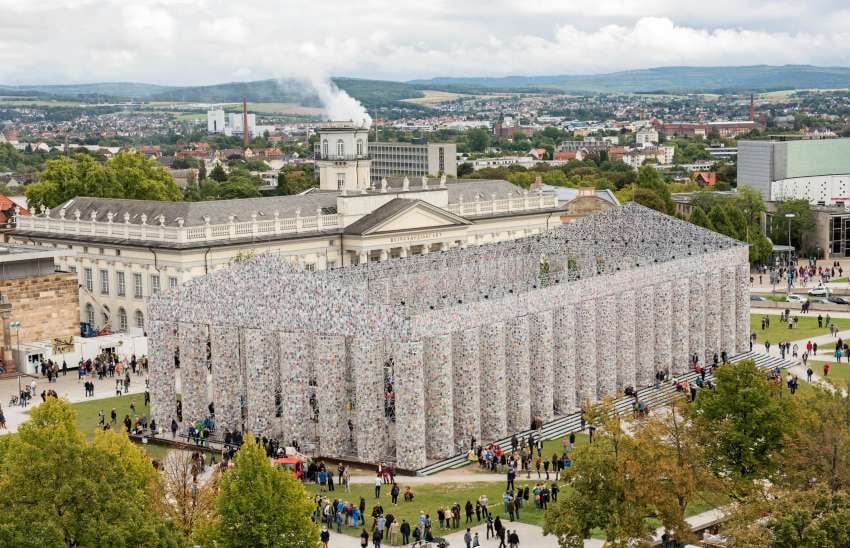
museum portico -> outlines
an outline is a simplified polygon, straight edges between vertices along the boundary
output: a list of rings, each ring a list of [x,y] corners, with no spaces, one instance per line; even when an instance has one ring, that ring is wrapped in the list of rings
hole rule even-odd
[[[693,353],[705,360],[722,351],[732,354],[748,349],[748,261],[746,244],[630,203],[530,237],[463,248],[444,236],[436,238],[449,249],[417,255],[402,242],[389,242],[386,261],[321,272],[299,272],[278,256],[264,255],[184,284],[150,300],[151,414],[160,424],[168,424],[175,411],[176,379],[179,375],[184,420],[203,418],[209,403],[214,402],[218,426],[315,443],[321,456],[352,458],[367,462],[390,458],[402,468],[414,469],[467,448],[472,438],[485,443],[528,428],[533,419],[545,421],[575,410],[582,402],[620,393],[627,386],[649,386],[660,368],[674,375],[686,371]],[[388,232],[379,218],[361,229],[362,237]],[[179,347],[180,369],[175,369],[174,354]],[[424,206],[415,215],[434,213]]]

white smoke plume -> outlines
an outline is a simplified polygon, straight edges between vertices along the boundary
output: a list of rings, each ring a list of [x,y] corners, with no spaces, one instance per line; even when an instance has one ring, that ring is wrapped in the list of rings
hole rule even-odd
[[[352,120],[356,126],[368,129],[372,123],[371,117],[361,103],[346,92],[340,89],[330,79],[320,79],[316,78],[309,81],[323,107],[325,116],[330,120],[341,121]]]

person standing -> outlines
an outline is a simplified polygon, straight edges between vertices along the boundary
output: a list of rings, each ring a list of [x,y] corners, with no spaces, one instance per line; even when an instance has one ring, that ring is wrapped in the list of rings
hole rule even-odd
[[[400,531],[402,538],[402,545],[406,545],[409,543],[409,539],[411,531],[410,525],[407,521],[403,519],[400,527]]]
[[[382,478],[380,474],[380,472],[376,477],[374,481],[375,494],[375,498],[380,498],[380,493],[382,482]],[[380,542],[380,540],[378,544],[379,546]]]
[[[320,534],[320,539],[322,543],[323,548],[328,548],[329,538],[330,540],[330,534],[327,528],[323,528]]]
[[[463,538],[464,542],[465,542],[466,548],[471,548],[472,542],[472,537],[470,528],[467,528]]]
[[[398,484],[394,483],[393,483],[390,494],[391,494],[391,503],[395,505],[397,501],[400,491]]]
[[[517,530],[515,530],[510,533],[508,540],[508,544],[510,548],[518,548],[520,543],[518,535],[516,531]]]

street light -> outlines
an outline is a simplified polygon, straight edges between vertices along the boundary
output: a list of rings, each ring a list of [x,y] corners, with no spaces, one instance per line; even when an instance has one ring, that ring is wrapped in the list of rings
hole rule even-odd
[[[20,348],[20,336],[19,334],[21,326],[21,321],[10,321],[9,326],[10,330],[15,330],[16,334],[16,345],[17,349],[16,364],[18,384],[18,392],[19,398],[21,393],[21,371]]]
[[[790,258],[791,238],[791,229],[792,219],[796,217],[796,214],[792,213],[787,213],[783,216],[788,219],[788,235],[789,257],[789,265],[790,263]]]

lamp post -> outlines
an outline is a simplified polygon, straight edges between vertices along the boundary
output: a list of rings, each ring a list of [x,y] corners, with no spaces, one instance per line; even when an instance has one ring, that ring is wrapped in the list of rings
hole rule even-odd
[[[10,330],[16,331],[16,346],[17,350],[16,354],[16,365],[18,385],[18,393],[20,398],[21,390],[21,370],[20,347],[20,336],[19,334],[21,326],[21,321],[13,321],[9,323]]]
[[[791,227],[792,221],[797,215],[793,213],[787,213],[783,216],[788,219],[788,230],[789,262],[789,267],[791,260]]]

